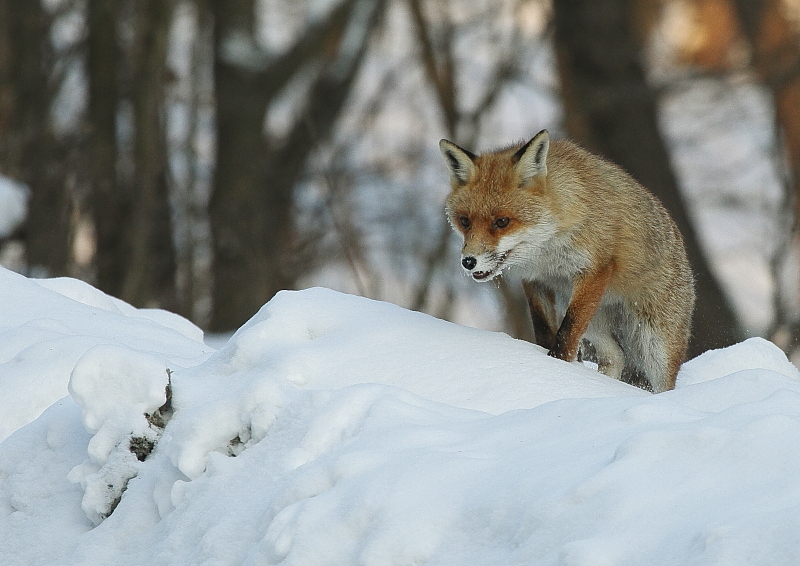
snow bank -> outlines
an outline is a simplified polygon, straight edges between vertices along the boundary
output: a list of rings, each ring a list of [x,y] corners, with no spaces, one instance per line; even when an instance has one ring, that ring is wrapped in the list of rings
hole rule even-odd
[[[220,372],[235,372],[268,366],[287,380],[306,389],[331,389],[359,383],[376,383],[400,387],[423,397],[452,405],[494,413],[529,407],[565,397],[603,397],[624,394],[639,394],[639,390],[611,380],[577,363],[569,365],[543,355],[543,349],[498,332],[490,332],[459,326],[385,302],[367,300],[325,289],[311,289],[301,292],[281,292],[234,335],[229,344],[216,354],[212,362]]]
[[[756,339],[691,360],[681,371],[678,390],[653,396],[580,366],[548,358],[540,349],[499,334],[465,328],[383,303],[315,289],[278,295],[212,356],[184,357],[187,337],[173,331],[157,348],[144,349],[131,329],[130,341],[104,342],[80,352],[71,369],[70,394],[0,444],[0,555],[7,564],[436,564],[649,565],[672,564],[800,564],[800,514],[800,382],[797,371],[771,343]],[[12,286],[21,310],[35,285],[23,280]],[[134,317],[123,317],[132,329],[143,322]],[[4,408],[26,397],[4,397]],[[84,322],[98,313],[83,310]],[[99,335],[116,328],[99,326]]]
[[[84,353],[99,344],[115,344],[165,357],[174,367],[195,365],[213,351],[202,343],[202,331],[181,317],[164,311],[136,309],[95,289],[88,284],[72,279],[31,280],[0,267],[0,312],[4,313],[0,321],[0,399],[7,400],[0,411],[0,441],[18,428],[34,419],[56,401],[67,395],[69,378],[76,363]]]

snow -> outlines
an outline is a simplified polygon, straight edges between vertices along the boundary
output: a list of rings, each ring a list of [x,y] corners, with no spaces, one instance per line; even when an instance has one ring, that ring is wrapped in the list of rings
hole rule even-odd
[[[675,391],[654,395],[607,378],[587,367],[551,359],[539,348],[501,334],[459,326],[389,304],[320,289],[280,293],[216,351],[203,343],[202,332],[172,314],[137,310],[72,279],[36,281],[0,269],[3,318],[0,331],[0,519],[0,561],[4,564],[230,564],[341,565],[439,564],[636,565],[790,565],[800,563],[800,373],[773,344],[758,338],[703,355],[683,365]]]
[[[0,267],[0,310],[3,314],[0,324],[0,397],[5,401],[0,412],[0,440],[37,417],[48,407],[68,394],[67,387],[71,371],[87,351],[102,344],[117,345],[163,357],[176,367],[195,365],[213,351],[202,343],[202,331],[177,315],[157,310],[138,310],[78,280],[65,278],[42,280],[31,280]]]

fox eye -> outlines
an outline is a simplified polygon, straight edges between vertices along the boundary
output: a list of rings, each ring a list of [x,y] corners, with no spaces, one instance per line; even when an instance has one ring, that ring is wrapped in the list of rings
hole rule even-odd
[[[509,225],[510,221],[511,220],[507,217],[502,217],[495,220],[494,225],[497,228],[501,229],[505,228]]]
[[[465,229],[466,229],[470,228],[471,224],[471,223],[468,217],[461,215],[458,220],[461,226]]]

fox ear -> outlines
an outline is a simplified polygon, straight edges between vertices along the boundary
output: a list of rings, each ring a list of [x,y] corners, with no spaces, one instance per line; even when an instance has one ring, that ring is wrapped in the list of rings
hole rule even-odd
[[[523,146],[513,155],[512,160],[515,164],[515,168],[519,174],[522,184],[526,184],[532,179],[537,176],[545,176],[547,173],[546,161],[549,148],[549,134],[546,129],[541,131]]]
[[[461,148],[448,140],[442,139],[439,144],[441,152],[445,159],[451,174],[451,179],[454,184],[465,186],[475,171],[474,159],[477,157],[474,154]]]

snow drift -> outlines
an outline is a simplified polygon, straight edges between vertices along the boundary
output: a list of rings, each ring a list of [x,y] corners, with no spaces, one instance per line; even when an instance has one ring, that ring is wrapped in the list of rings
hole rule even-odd
[[[540,564],[545,565],[800,564],[800,373],[774,345],[759,338],[701,356],[684,365],[675,391],[655,396],[609,379],[588,368],[551,359],[538,347],[499,334],[462,327],[388,304],[319,289],[279,293],[216,353],[203,344],[200,331],[181,319],[159,311],[139,311],[73,280],[33,281],[0,270],[4,319],[0,324],[0,430],[8,431],[0,447],[0,555],[4,564],[365,564]]]

